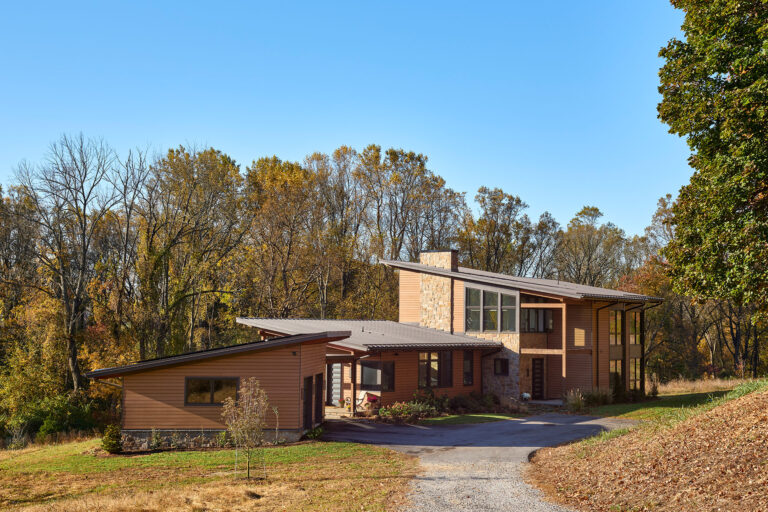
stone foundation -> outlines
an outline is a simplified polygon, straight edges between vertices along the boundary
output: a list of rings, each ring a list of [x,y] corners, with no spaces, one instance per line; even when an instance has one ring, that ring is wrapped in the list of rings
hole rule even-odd
[[[137,451],[183,449],[220,448],[233,446],[229,433],[225,430],[210,429],[182,430],[151,429],[149,430],[122,430],[123,452]],[[303,431],[291,430],[280,430],[277,437],[279,442],[294,442],[299,440],[303,434]],[[271,443],[275,441],[275,431],[265,431],[265,440]]]

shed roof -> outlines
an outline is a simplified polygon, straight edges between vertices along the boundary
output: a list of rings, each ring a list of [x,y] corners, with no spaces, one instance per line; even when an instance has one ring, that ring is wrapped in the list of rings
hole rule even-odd
[[[252,342],[158,358],[136,362],[128,365],[117,367],[94,370],[85,374],[86,378],[106,378],[144,371],[162,367],[182,364],[212,358],[232,355],[246,352],[270,349],[304,343],[318,343],[342,340],[350,335],[350,331],[325,331],[319,332],[298,333],[265,341]]]
[[[456,349],[467,348],[499,348],[503,345],[498,342],[479,339],[461,334],[456,334],[411,324],[379,320],[333,320],[254,318],[238,318],[237,323],[279,334],[297,334],[325,330],[341,330],[351,332],[347,338],[334,343],[334,345],[358,351],[409,350]]]
[[[457,271],[418,263],[389,260],[379,260],[382,264],[400,269],[449,277],[476,283],[549,294],[560,297],[578,299],[613,300],[628,302],[663,302],[661,298],[622,291],[584,285],[557,280],[510,276],[505,274],[482,271],[464,267],[458,267]]]

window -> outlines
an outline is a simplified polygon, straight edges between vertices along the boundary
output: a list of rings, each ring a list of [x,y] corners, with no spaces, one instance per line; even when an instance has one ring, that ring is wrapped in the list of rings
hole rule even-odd
[[[629,373],[629,381],[631,390],[640,390],[640,379],[641,375],[640,364],[640,358],[631,358],[629,365],[630,370]]]
[[[361,369],[361,382],[360,389],[367,391],[394,391],[394,361],[360,361]]]
[[[481,290],[473,288],[466,288],[465,295],[465,331],[470,332],[474,331],[493,332],[517,332],[517,295],[501,293],[497,291]]]
[[[532,309],[526,308],[521,310],[521,323],[520,328],[521,332],[538,333],[545,333],[553,332],[554,323],[553,316],[553,311],[550,309]]]
[[[238,377],[231,378],[191,377],[185,378],[185,405],[221,405],[226,398],[236,398],[238,383]]]
[[[483,291],[483,322],[482,331],[498,331],[498,299],[499,294],[496,292]]]
[[[473,385],[474,375],[473,354],[474,354],[472,350],[465,350],[463,354],[463,385],[468,386]]]
[[[609,311],[609,341],[610,345],[622,345],[621,334],[621,317],[622,311]]]
[[[505,376],[509,375],[509,360],[505,358],[494,358],[494,375],[498,375]]]
[[[452,387],[452,351],[441,351],[439,352],[423,352],[419,353],[418,370],[418,384],[420,388],[437,387]]]
[[[635,311],[625,313],[627,314],[627,324],[628,336],[627,336],[629,344],[640,344],[640,325],[639,323],[640,317],[639,313]]]
[[[621,360],[611,360],[609,363],[610,381],[610,385],[611,389],[618,389],[623,388],[624,384],[622,375],[623,361]]]

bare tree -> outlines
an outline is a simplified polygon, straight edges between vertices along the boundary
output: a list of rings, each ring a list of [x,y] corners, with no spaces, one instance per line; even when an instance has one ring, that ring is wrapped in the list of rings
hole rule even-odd
[[[92,248],[95,233],[103,218],[116,202],[118,195],[111,183],[117,173],[116,156],[112,149],[102,141],[83,138],[82,134],[74,137],[64,136],[51,145],[46,162],[36,168],[23,162],[16,172],[21,197],[29,203],[30,209],[27,219],[38,225],[40,243],[36,250],[35,257],[48,274],[41,283],[40,289],[61,302],[63,330],[67,345],[67,362],[74,390],[79,391],[84,383],[78,364],[78,336],[85,326],[89,308],[87,286],[93,273],[95,257]]]
[[[264,432],[267,425],[267,413],[270,409],[266,392],[260,386],[259,381],[252,376],[241,385],[236,400],[230,397],[226,398],[223,404],[222,416],[229,431],[236,448],[241,449],[245,452],[247,467],[247,478],[250,479],[251,462],[254,451],[265,444],[265,437]],[[264,473],[266,479],[266,465],[262,451],[262,462]],[[277,418],[277,409],[273,408],[274,412]]]

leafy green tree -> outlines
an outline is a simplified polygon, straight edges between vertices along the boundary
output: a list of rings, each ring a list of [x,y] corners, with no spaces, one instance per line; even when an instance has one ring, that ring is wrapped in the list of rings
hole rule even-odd
[[[665,250],[678,291],[698,299],[716,298],[734,300],[737,304],[768,303],[768,57],[768,3],[761,0],[673,0],[673,6],[686,12],[683,25],[684,39],[673,39],[659,53],[666,61],[660,72],[660,91],[663,97],[658,109],[661,120],[669,126],[671,132],[686,138],[691,149],[690,165],[695,169],[690,183],[682,188],[673,209],[674,237]]]

